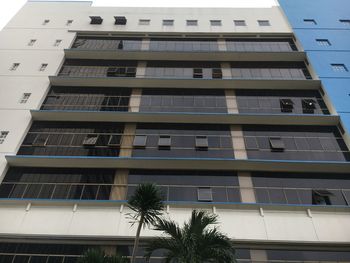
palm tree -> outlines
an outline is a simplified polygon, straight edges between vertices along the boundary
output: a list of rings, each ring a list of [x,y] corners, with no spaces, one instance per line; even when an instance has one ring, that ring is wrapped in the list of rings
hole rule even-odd
[[[160,188],[154,184],[147,183],[137,186],[134,193],[129,199],[128,202],[128,207],[135,212],[129,215],[133,220],[132,224],[138,223],[138,227],[137,230],[132,254],[131,263],[135,263],[136,252],[138,247],[141,230],[142,227],[153,225],[160,219],[159,216],[162,215],[164,207],[163,200],[163,196]]]
[[[106,255],[102,250],[94,249],[88,249],[78,261],[78,263],[129,263],[129,261],[126,257],[122,257],[118,255]]]
[[[218,223],[216,215],[210,214],[204,211],[198,211],[194,210],[190,219],[182,228],[175,222],[171,220],[159,220],[155,226],[155,230],[163,231],[167,235],[171,237],[159,237],[151,241],[148,245],[145,256],[148,261],[155,250],[162,249],[166,250],[165,257],[165,263],[201,263],[205,262],[210,263],[231,263],[236,262],[235,257],[235,250],[232,245],[230,239],[219,231],[216,226],[209,228],[210,226]]]

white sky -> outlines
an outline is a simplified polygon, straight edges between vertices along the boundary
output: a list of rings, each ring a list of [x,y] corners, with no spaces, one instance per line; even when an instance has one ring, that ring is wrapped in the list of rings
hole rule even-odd
[[[94,6],[119,6],[142,7],[270,7],[277,4],[277,0],[129,0],[125,1],[119,0],[94,0]],[[0,29],[2,29],[8,22],[26,2],[26,0],[0,0]]]

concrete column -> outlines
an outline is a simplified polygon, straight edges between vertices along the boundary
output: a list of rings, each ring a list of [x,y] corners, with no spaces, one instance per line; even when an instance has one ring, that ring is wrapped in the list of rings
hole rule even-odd
[[[217,42],[218,46],[218,50],[221,51],[227,51],[226,43],[225,39],[218,39]]]
[[[250,253],[252,263],[258,263],[267,262],[268,258],[267,260],[267,254],[265,250],[252,250],[251,248]]]
[[[238,109],[236,97],[235,92],[235,90],[225,90],[226,103],[227,105],[228,113],[237,113],[239,112]]]
[[[145,77],[147,62],[145,61],[139,61],[137,65],[136,76],[136,78],[143,78]]]
[[[121,147],[120,154],[119,152],[119,157],[131,157],[132,155],[132,151],[134,135],[136,130],[136,124],[131,124],[127,123],[125,126],[122,138]]]
[[[231,79],[232,77],[231,67],[229,62],[221,62],[222,75],[223,79]]]
[[[250,172],[238,172],[238,179],[240,188],[241,200],[244,203],[256,203],[256,199],[255,194],[253,187],[253,184]]]
[[[242,129],[240,125],[232,125],[231,128],[231,134],[233,145],[235,159],[247,159],[247,154],[245,146],[244,138],[243,137],[243,133]]]
[[[129,170],[125,169],[118,169],[115,174],[114,180],[114,184],[117,184],[117,186],[113,186],[110,196],[110,200],[124,200],[126,199],[127,189],[128,178]]]
[[[132,91],[129,102],[129,112],[139,112],[140,103],[141,101],[142,89],[132,89]]]
[[[150,39],[146,38],[143,38],[142,41],[141,45],[141,49],[142,51],[146,51],[149,50],[150,43]]]

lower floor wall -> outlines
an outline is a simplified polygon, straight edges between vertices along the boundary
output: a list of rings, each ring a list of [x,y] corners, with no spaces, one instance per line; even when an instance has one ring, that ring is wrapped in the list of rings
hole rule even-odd
[[[218,215],[220,230],[225,233],[233,240],[243,240],[250,241],[255,240],[264,241],[313,242],[333,242],[337,243],[350,242],[350,214],[348,208],[334,208],[316,207],[312,208],[293,206],[273,206],[245,205],[214,205],[203,204],[179,205],[168,205],[164,216],[182,224],[189,219],[192,209],[198,209],[207,210]],[[78,203],[52,202],[37,202],[29,203],[9,200],[0,202],[0,233],[11,235],[48,235],[73,237],[77,236],[84,237],[112,237],[129,238],[135,236],[136,226],[131,227],[128,216],[132,211],[122,204],[117,202],[84,202]],[[144,237],[150,237],[162,234],[146,228],[140,233]]]
[[[29,263],[35,262],[39,263],[43,262],[60,263],[75,262],[89,249],[101,250],[110,255],[116,254],[131,257],[133,247],[131,239],[122,241],[90,240],[73,239],[67,240],[56,238],[30,238],[18,237],[16,238],[0,238],[0,262],[14,262]],[[343,246],[339,247],[330,245],[325,248],[316,244],[312,246],[308,245],[297,245],[293,243],[267,244],[261,244],[254,242],[243,244],[237,242],[233,244],[236,250],[236,256],[237,262],[243,263],[272,262],[288,262],[299,263],[308,261],[317,262],[325,262],[329,263],[336,262],[350,262],[350,257],[349,246]],[[144,255],[145,247],[147,247],[147,240],[141,240],[136,259],[136,263],[145,263]],[[164,251],[155,251],[152,255],[150,263],[159,263],[164,262]]]

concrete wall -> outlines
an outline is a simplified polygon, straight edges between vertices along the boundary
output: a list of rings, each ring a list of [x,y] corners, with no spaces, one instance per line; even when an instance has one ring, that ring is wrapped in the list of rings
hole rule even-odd
[[[350,214],[346,211],[338,211],[334,209],[327,211],[316,210],[309,213],[302,209],[293,209],[287,210],[266,208],[261,212],[258,207],[247,209],[235,207],[215,208],[219,221],[221,230],[234,240],[259,241],[278,241],[313,242],[332,242],[337,243],[350,242]],[[10,235],[43,235],[66,236],[84,236],[131,237],[135,236],[136,226],[131,227],[127,214],[132,211],[125,207],[121,209],[120,205],[110,206],[93,204],[74,207],[73,203],[69,206],[50,204],[51,205],[39,204],[30,206],[22,203],[21,205],[1,204],[0,209],[0,233]],[[193,207],[176,207],[170,206],[169,211],[165,216],[182,224],[189,219]],[[143,237],[147,237],[162,234],[147,228],[141,232]],[[203,209],[213,211],[209,207]]]

